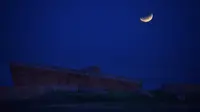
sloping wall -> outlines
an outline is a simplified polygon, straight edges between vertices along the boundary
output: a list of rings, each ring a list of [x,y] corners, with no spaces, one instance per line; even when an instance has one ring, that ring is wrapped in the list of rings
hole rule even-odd
[[[0,87],[0,101],[3,100],[13,99],[15,100],[22,99],[26,99],[39,96],[40,95],[42,95],[48,92],[54,91],[57,90],[62,90],[73,91],[77,91],[77,88],[76,87],[60,86],[36,86],[32,87],[28,86],[17,86],[15,87]]]
[[[133,82],[123,81],[118,79],[114,79],[108,78],[98,77],[87,75],[82,74],[79,72],[74,72],[67,70],[55,69],[40,67],[33,67],[22,65],[16,64],[12,64],[10,68],[11,69],[13,81],[15,86],[53,86],[57,85],[62,86],[66,85],[67,86],[82,88],[101,88],[107,90],[117,90],[130,91],[134,91],[138,89],[140,89],[140,84]]]

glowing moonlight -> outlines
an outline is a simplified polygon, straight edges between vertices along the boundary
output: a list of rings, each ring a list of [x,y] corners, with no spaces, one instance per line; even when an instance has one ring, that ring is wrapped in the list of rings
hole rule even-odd
[[[148,15],[150,16],[140,18],[140,21],[145,22],[145,23],[150,22],[153,18],[153,14]]]

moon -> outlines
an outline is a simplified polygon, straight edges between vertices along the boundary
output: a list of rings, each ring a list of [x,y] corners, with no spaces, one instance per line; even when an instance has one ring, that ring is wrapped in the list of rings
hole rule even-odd
[[[149,14],[151,15],[145,17],[141,17],[140,20],[141,21],[146,23],[151,21],[153,18],[153,14]]]

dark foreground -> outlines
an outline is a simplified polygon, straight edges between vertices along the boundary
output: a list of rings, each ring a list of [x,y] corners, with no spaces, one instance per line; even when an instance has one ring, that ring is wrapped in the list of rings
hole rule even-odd
[[[68,92],[52,92],[44,95],[25,100],[13,100],[1,101],[0,104],[0,112],[84,112],[82,111],[89,112],[200,112],[200,108],[199,103],[195,102],[190,102],[190,103],[177,100],[176,98],[170,95],[156,95],[156,96],[152,98],[136,94],[135,95],[131,94],[132,95],[124,94],[126,95],[120,94],[110,94],[104,95],[83,93],[79,94],[72,93],[72,94]]]
[[[25,102],[24,103],[18,102],[14,102],[16,103],[5,103],[1,104],[0,112],[83,112],[81,111],[90,112],[200,112],[200,108],[199,105],[195,105],[177,104],[165,104],[151,103],[147,103],[143,102],[143,105],[141,102],[140,104],[128,102],[96,102],[76,103],[68,104],[70,103],[64,104],[56,104],[56,102],[53,104],[37,104]]]

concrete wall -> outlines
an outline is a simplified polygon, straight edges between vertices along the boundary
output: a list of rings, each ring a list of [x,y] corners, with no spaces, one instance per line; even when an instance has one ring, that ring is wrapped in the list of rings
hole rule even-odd
[[[15,99],[24,99],[32,97],[38,95],[43,94],[44,91],[43,88],[38,88],[40,87],[35,88],[31,87],[33,88],[27,87],[0,87],[1,92],[0,93],[0,100]]]
[[[48,92],[59,90],[76,91],[77,91],[77,87],[60,86],[36,86],[32,87],[26,86],[18,86],[14,87],[0,87],[0,100],[14,99],[15,100],[22,99],[26,99],[39,96],[44,94]]]
[[[83,88],[99,88],[107,90],[114,90],[133,91],[139,89],[140,89],[140,84],[133,82],[123,81],[118,79],[106,78],[93,76],[81,74],[80,72],[73,72],[69,70],[59,69],[55,69],[40,67],[32,67],[16,64],[12,64],[10,68],[11,68],[12,76],[13,81],[15,86],[56,86],[54,85],[65,86]]]

